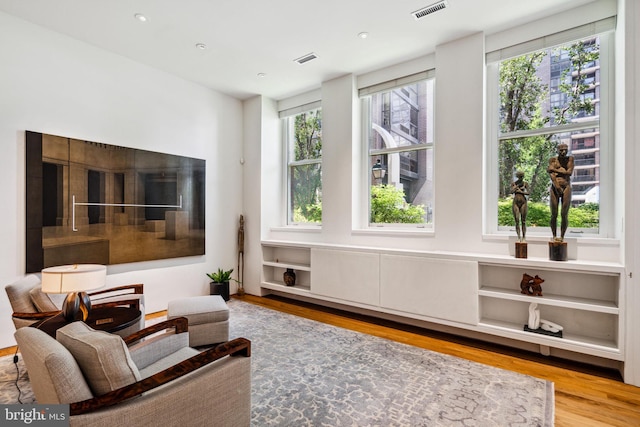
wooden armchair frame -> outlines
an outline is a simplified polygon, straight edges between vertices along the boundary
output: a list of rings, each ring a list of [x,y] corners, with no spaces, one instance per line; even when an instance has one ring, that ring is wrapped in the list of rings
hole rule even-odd
[[[127,295],[143,294],[143,284],[130,284],[101,290],[89,293],[90,298],[94,296],[98,295],[131,290],[133,292],[124,293],[116,295],[107,295],[104,297],[114,297],[121,296],[126,299]],[[55,316],[60,313],[60,309],[56,311],[38,312],[13,312],[12,317],[27,321],[31,321],[35,322]],[[96,298],[95,305],[92,300],[92,306],[98,307],[99,306],[131,305],[125,303],[133,303],[133,300],[124,300],[118,304],[104,303],[100,303],[100,298]],[[136,308],[139,308],[139,301]]]
[[[143,294],[143,290],[144,284],[127,284],[129,285],[124,285],[112,288],[103,289],[89,293],[89,297],[94,297],[98,295],[105,294],[109,294],[113,292],[118,292],[130,290],[133,292],[122,293],[113,296],[121,296],[125,297],[128,294]],[[112,295],[107,295],[108,298]],[[95,302],[99,302],[99,299]]]

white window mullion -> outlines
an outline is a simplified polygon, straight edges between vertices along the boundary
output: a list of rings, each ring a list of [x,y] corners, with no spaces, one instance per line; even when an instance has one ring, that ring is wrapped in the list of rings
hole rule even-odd
[[[498,158],[499,149],[496,137],[499,133],[499,63],[495,62],[487,64],[486,75],[487,80],[486,83],[487,93],[490,94],[487,98],[487,112],[485,112],[487,123],[485,146],[485,154],[484,163],[486,172],[483,177],[484,198],[483,203],[483,211],[485,216],[484,229],[485,233],[494,235],[497,231],[498,217],[498,211],[496,207],[499,195],[498,186],[499,177]]]
[[[534,136],[539,136],[569,132],[593,128],[598,128],[600,125],[600,119],[582,122],[546,127],[535,129],[523,130],[499,134],[498,139],[499,141],[511,139],[531,137]]]
[[[600,175],[600,234],[604,237],[615,238],[614,224],[615,204],[616,197],[624,199],[624,195],[620,191],[619,186],[614,185],[615,179],[615,173],[614,154],[615,150],[614,127],[615,108],[613,100],[615,83],[614,78],[614,34],[608,33],[600,36],[600,60],[609,66],[600,67],[600,81],[601,85],[600,96]],[[603,146],[608,148],[603,151]]]

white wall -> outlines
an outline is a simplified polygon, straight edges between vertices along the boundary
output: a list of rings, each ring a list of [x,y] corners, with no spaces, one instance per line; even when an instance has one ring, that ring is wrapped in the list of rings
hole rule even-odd
[[[323,83],[322,90],[322,134],[323,138],[322,155],[323,159],[322,166],[322,215],[323,219],[322,232],[324,240],[336,243],[348,243],[351,227],[353,202],[356,183],[352,182],[352,169],[361,162],[352,156],[352,141],[357,141],[358,122],[353,121],[353,111],[357,108],[358,102],[355,89],[355,79],[350,75]],[[330,188],[332,191],[323,191]]]
[[[413,250],[464,252],[509,256],[513,244],[507,236],[484,235],[483,220],[483,183],[485,171],[483,164],[485,137],[485,56],[486,52],[616,15],[616,1],[601,0],[573,10],[491,35],[477,33],[437,46],[435,53],[426,53],[424,57],[355,77],[348,75],[322,83],[323,133],[323,229],[313,233],[299,227],[282,227],[281,218],[263,218],[270,232],[266,235],[268,239]],[[357,167],[362,167],[358,154],[361,147],[359,105],[356,95],[358,88],[402,77],[435,67],[435,175],[434,232],[394,232],[366,229],[366,216],[360,215],[359,209],[366,206],[365,188],[359,180]],[[578,259],[616,262],[623,261],[618,239],[580,239],[577,248]],[[529,257],[548,258],[548,236],[527,236]],[[266,174],[263,170],[263,180],[281,179],[279,175]],[[623,218],[623,212],[619,208],[615,215],[618,222]]]
[[[24,132],[28,130],[129,147],[205,159],[207,163],[206,190],[206,256],[109,266],[108,285],[144,282],[148,313],[165,309],[168,301],[178,295],[195,295],[208,293],[208,280],[204,274],[220,267],[231,268],[236,266],[236,227],[242,204],[242,167],[239,160],[242,154],[242,103],[237,100],[64,36],[0,13],[0,148],[0,180],[3,184],[3,208],[0,213],[0,283],[8,284],[23,276],[25,268],[25,155]],[[14,344],[9,303],[4,292],[0,296],[0,349]]]
[[[443,250],[462,250],[475,251],[482,250],[483,139],[484,79],[484,34],[478,33],[468,37],[436,47],[436,67],[435,110],[436,118],[435,133],[434,176],[435,188],[434,221],[436,225],[436,244]]]
[[[245,247],[244,260],[245,264],[243,285],[246,292],[255,295],[260,295],[260,268],[262,256],[260,243],[263,237],[268,231],[268,223],[280,222],[283,183],[280,178],[268,181],[261,178],[264,174],[278,176],[283,167],[283,157],[280,145],[281,134],[276,102],[261,96],[257,96],[243,102],[244,126],[244,145],[245,145],[243,170],[244,174],[243,203],[245,219]]]
[[[617,70],[616,78],[624,83],[620,88],[619,111],[625,113],[617,116],[618,122],[616,128],[618,135],[626,141],[623,153],[627,171],[625,185],[626,191],[625,204],[626,220],[624,224],[625,235],[624,260],[627,267],[626,350],[630,363],[625,364],[625,381],[640,386],[640,340],[638,332],[640,328],[640,291],[639,287],[640,245],[640,185],[640,174],[638,170],[640,163],[640,151],[637,146],[640,141],[640,84],[638,84],[638,76],[640,72],[640,7],[636,0],[620,0],[619,5],[619,30],[625,31],[618,34],[617,40],[623,53],[617,57]]]

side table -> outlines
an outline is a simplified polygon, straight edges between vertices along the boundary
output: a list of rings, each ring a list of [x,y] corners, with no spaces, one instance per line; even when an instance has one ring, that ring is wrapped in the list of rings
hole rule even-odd
[[[93,307],[89,317],[85,323],[94,329],[113,333],[126,328],[136,323],[140,320],[141,312],[138,308],[134,307],[115,306],[115,307],[106,306],[104,307]],[[57,329],[63,327],[69,323],[61,313],[50,318],[32,324],[31,327],[35,327],[55,338]]]

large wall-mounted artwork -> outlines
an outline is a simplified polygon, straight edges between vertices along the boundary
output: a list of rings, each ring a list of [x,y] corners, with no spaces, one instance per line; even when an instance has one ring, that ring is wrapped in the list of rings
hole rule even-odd
[[[116,264],[190,256],[203,255],[205,251],[205,160],[172,155],[26,131],[26,273],[38,272],[44,267],[80,263]]]

